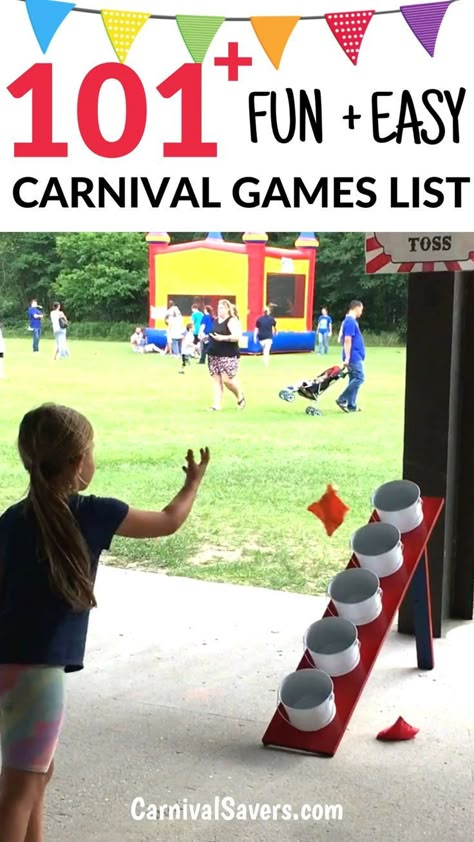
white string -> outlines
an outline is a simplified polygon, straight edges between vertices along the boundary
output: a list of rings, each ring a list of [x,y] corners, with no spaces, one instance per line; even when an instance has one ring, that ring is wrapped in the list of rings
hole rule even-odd
[[[90,14],[96,14],[100,15],[102,10],[84,8],[76,6],[70,11],[75,12],[80,12]],[[163,20],[176,20],[176,15],[170,15],[150,14],[148,19]],[[375,11],[374,15],[401,14],[401,8],[396,9]],[[313,16],[299,16],[299,20],[303,21],[310,20],[325,20],[327,15],[315,15]],[[225,17],[223,21],[236,22],[248,22],[252,19],[248,17]],[[199,17],[199,15],[183,15],[183,17]],[[450,0],[450,5],[460,1],[458,0]],[[22,2],[26,2],[26,0],[19,0]],[[331,15],[331,12],[326,13]]]

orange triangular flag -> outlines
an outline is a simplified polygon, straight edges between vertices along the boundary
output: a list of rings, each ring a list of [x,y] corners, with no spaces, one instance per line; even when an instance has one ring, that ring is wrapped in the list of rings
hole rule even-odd
[[[325,494],[316,502],[310,505],[307,510],[311,512],[322,521],[328,535],[331,536],[342,523],[349,509],[338,496],[332,485],[328,485]]]
[[[279,69],[282,56],[285,48],[294,28],[300,19],[299,16],[270,16],[266,17],[250,17],[253,28],[262,47],[275,68]]]

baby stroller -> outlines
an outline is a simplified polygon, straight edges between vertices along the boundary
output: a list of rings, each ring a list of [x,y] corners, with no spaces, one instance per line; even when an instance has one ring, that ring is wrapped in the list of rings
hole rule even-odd
[[[333,366],[320,374],[317,378],[307,381],[302,381],[292,386],[287,386],[279,392],[279,397],[283,400],[289,402],[293,402],[298,395],[310,401],[316,402],[319,398],[321,393],[325,391],[333,383],[341,379],[346,377],[348,373],[346,368],[342,368],[338,366]],[[305,411],[307,415],[316,416],[322,416],[322,411],[313,406],[308,406]]]

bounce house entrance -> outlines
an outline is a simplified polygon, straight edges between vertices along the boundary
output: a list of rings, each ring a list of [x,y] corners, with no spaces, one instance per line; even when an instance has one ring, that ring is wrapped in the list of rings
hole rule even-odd
[[[229,293],[224,292],[218,295],[214,294],[209,295],[201,294],[189,294],[171,293],[168,295],[167,306],[170,307],[172,302],[179,308],[182,314],[187,315],[191,313],[192,306],[197,306],[202,312],[205,306],[211,306],[215,314],[217,310],[218,301],[222,299],[228,299],[232,304],[236,304],[236,296]]]
[[[148,233],[147,238],[149,246],[149,314],[148,341],[164,348],[166,341],[166,314],[173,301],[186,321],[190,318],[192,306],[196,305],[202,312],[207,305],[216,316],[219,299],[226,299],[236,306],[243,330],[241,349],[243,353],[255,353],[260,349],[253,339],[255,326],[265,307],[269,307],[277,322],[277,331],[272,348],[273,353],[309,352],[314,350],[313,308],[318,240],[314,233],[303,233],[296,237],[294,248],[282,248],[268,244],[268,236],[264,233],[243,233],[241,243],[225,241],[220,233],[212,233],[204,240],[173,244],[168,233]]]

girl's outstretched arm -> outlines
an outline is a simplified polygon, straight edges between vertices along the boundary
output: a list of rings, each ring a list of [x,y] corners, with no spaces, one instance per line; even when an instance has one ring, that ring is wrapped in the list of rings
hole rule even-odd
[[[115,534],[119,536],[131,538],[154,538],[172,535],[183,525],[191,510],[210,459],[209,448],[200,449],[201,462],[195,463],[193,451],[189,449],[186,456],[186,466],[182,467],[186,477],[183,487],[173,500],[160,512],[146,511],[131,508]]]

